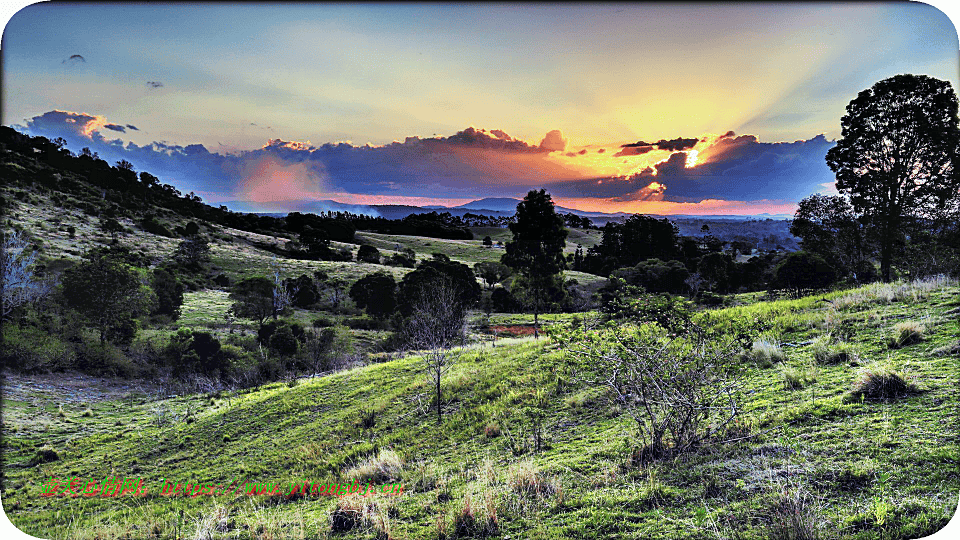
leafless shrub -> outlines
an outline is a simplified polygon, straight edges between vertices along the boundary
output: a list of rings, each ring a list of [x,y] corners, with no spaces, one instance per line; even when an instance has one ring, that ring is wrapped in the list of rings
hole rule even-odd
[[[574,377],[592,386],[605,386],[611,390],[619,406],[633,418],[641,439],[646,445],[643,451],[645,461],[688,451],[711,439],[724,436],[729,426],[740,414],[739,400],[740,377],[732,342],[715,338],[709,339],[700,331],[694,330],[682,338],[673,338],[657,325],[621,326],[611,330],[592,330],[574,331],[560,338],[573,359]]]
[[[437,419],[442,422],[441,382],[444,375],[459,356],[460,351],[453,349],[455,344],[462,344],[466,337],[466,310],[456,293],[456,289],[444,280],[436,280],[428,286],[421,287],[414,302],[411,316],[405,321],[402,332],[406,342],[415,348],[423,351],[421,355],[424,369],[429,376],[435,389]]]

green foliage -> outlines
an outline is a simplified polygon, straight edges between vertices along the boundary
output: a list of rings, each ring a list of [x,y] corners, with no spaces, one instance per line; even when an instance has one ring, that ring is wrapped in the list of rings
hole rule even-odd
[[[191,374],[197,373],[217,377],[225,375],[230,366],[228,356],[222,353],[222,347],[220,341],[209,332],[195,331],[181,328],[170,340],[164,351],[164,356],[169,364],[173,369],[174,376],[182,377]]]
[[[177,320],[180,316],[180,312],[183,302],[184,286],[170,270],[162,268],[156,268],[153,273],[151,285],[157,298],[156,308],[153,310],[153,314],[168,316],[172,320]]]
[[[452,288],[458,305],[465,308],[473,306],[480,298],[480,287],[473,272],[468,266],[451,260],[443,255],[435,254],[432,259],[422,261],[416,270],[405,275],[399,284],[398,303],[398,311],[404,316],[409,316],[417,299],[422,296],[423,291],[442,286]]]
[[[386,319],[395,309],[397,304],[396,291],[396,282],[392,276],[382,272],[378,272],[363,277],[355,282],[349,291],[349,295],[359,308],[363,309],[371,316],[378,319]]]
[[[800,291],[812,289],[819,289],[827,287],[835,281],[836,275],[834,268],[818,255],[801,251],[789,254],[776,268],[775,275],[771,288],[793,290],[798,296]]]
[[[253,320],[262,326],[264,321],[274,313],[274,304],[273,300],[274,290],[274,284],[270,279],[261,276],[243,279],[235,284],[230,293],[229,297],[234,302],[231,309],[236,316]]]
[[[210,247],[207,239],[199,235],[190,235],[179,243],[177,248],[173,256],[174,260],[191,270],[200,270],[210,259]]]
[[[363,262],[373,264],[380,264],[380,252],[376,247],[365,244],[359,247],[356,258],[358,262]]]
[[[144,279],[138,271],[113,257],[95,254],[91,260],[87,260],[64,272],[62,283],[62,294],[67,306],[81,314],[99,330],[101,343],[105,342],[112,331],[119,331],[119,335],[126,335],[134,318],[146,313],[156,303],[156,298],[148,287],[144,285]]]
[[[556,213],[552,199],[546,191],[542,189],[538,191],[530,191],[518,205],[515,221],[508,226],[514,238],[507,243],[505,252],[501,259],[502,263],[520,272],[525,286],[529,290],[535,314],[539,315],[551,287],[555,288],[556,278],[565,267],[563,250],[568,232],[564,227],[563,218]]]
[[[932,210],[943,207],[956,200],[960,191],[960,175],[956,174],[960,133],[957,95],[949,82],[922,75],[897,75],[874,84],[850,102],[841,121],[841,137],[826,155],[826,162],[837,177],[837,189],[850,197],[853,207],[873,225],[880,244],[881,273],[884,281],[890,281],[895,244],[903,237],[901,223],[912,218],[929,216]]]
[[[896,324],[891,330],[887,340],[888,347],[892,349],[897,349],[921,342],[926,331],[926,326],[922,323],[915,321],[905,321]]]

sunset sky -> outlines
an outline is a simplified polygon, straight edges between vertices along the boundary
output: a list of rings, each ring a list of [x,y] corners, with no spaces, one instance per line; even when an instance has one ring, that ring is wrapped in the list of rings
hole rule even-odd
[[[484,197],[519,197],[532,188],[546,187],[562,206],[594,211],[701,214],[791,213],[803,196],[832,190],[833,177],[823,158],[838,136],[845,104],[878,80],[901,73],[926,74],[958,84],[960,49],[954,24],[936,8],[916,3],[769,4],[407,5],[186,5],[35,4],[15,14],[3,32],[3,123],[38,136],[65,137],[73,151],[88,147],[113,163],[122,158],[186,192],[194,191],[210,203],[238,200],[266,203],[300,199],[333,199],[348,203],[457,204]]]

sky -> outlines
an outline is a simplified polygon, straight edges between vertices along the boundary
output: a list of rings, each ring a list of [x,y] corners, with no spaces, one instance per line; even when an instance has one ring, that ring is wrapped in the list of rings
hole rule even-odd
[[[823,156],[839,136],[845,104],[879,80],[901,73],[925,74],[959,84],[960,48],[953,22],[934,6],[902,2],[826,3],[800,4],[384,4],[35,4],[18,11],[5,26],[0,53],[3,61],[2,123],[30,134],[65,138],[73,152],[87,146],[112,163],[121,159],[209,202],[252,201],[266,210],[283,210],[284,202],[311,199],[360,204],[454,205],[485,197],[522,197],[529,189],[546,188],[561,206],[591,211],[667,214],[792,214],[799,200],[815,192],[836,192]]]

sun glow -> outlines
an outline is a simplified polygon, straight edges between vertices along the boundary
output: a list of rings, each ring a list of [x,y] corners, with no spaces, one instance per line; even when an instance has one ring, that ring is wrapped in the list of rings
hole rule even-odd
[[[691,168],[695,166],[698,162],[698,157],[699,151],[695,150],[689,150],[686,155],[685,168]]]

